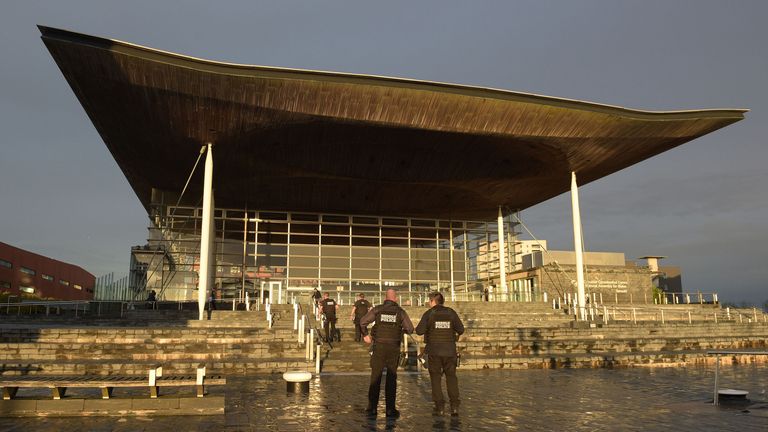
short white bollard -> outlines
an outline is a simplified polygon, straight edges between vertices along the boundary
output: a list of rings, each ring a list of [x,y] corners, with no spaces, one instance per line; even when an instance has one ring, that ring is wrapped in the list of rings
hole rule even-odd
[[[305,393],[309,393],[309,382],[312,377],[312,373],[305,371],[288,371],[283,374],[283,378],[286,382],[287,385],[286,390],[287,392],[298,393],[300,392]]]
[[[317,343],[316,347],[316,351],[315,364],[316,374],[320,374],[321,360],[320,362],[321,352],[321,345]]]

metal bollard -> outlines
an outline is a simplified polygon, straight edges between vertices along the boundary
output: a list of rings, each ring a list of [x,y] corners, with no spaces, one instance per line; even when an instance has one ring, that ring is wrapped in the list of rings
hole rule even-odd
[[[314,356],[314,348],[316,344],[316,330],[314,329],[310,329],[309,342],[309,344],[307,344],[309,348],[309,360],[313,360]]]
[[[320,374],[320,367],[321,361],[320,363],[321,351],[321,346],[319,343],[316,347],[317,351],[316,350],[315,366],[316,374]]]
[[[636,309],[634,308],[632,308],[632,315],[633,323],[635,324],[637,323],[636,318]]]
[[[661,323],[664,324],[665,324],[664,310],[662,308],[661,310]]]
[[[715,405],[719,405],[719,378],[720,358],[720,354],[716,355],[716,365],[715,376],[714,393],[713,404]]]
[[[298,329],[298,305],[294,303],[293,308],[293,313],[294,311],[293,318],[293,329],[296,330]]]
[[[689,324],[693,324],[692,323],[691,311],[689,309],[688,314],[688,320]]]
[[[305,345],[305,359],[307,360],[311,360],[311,356],[310,352],[314,349],[309,343]],[[312,335],[313,329],[310,329],[310,335],[309,339],[311,342],[312,338]]]

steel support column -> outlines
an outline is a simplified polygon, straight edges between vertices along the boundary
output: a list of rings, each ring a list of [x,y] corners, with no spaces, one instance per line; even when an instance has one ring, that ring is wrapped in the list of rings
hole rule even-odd
[[[576,258],[577,288],[577,299],[579,311],[578,317],[582,320],[586,320],[586,311],[585,307],[586,303],[585,292],[584,265],[582,237],[580,213],[578,191],[575,172],[572,172],[571,181],[572,212],[573,216],[574,247]]]
[[[206,297],[211,287],[212,250],[211,246],[212,242],[212,238],[215,234],[213,219],[214,210],[213,207],[213,192],[212,188],[213,166],[213,161],[212,144],[208,142],[204,174],[202,220],[201,229],[199,275],[198,280],[198,295],[199,319],[203,320],[204,316]]]
[[[501,293],[508,295],[508,290],[506,278],[506,252],[504,238],[504,221],[501,206],[499,206],[498,214],[497,227],[499,248],[498,252],[499,258],[499,270],[500,284],[499,289]]]

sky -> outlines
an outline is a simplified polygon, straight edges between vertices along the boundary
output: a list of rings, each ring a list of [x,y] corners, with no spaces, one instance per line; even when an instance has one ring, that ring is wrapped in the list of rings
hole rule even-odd
[[[768,1],[676,0],[611,1],[308,1],[63,1],[5,0],[0,21],[0,241],[82,267],[96,275],[128,272],[130,246],[146,243],[148,221],[146,213],[42,43],[36,24],[57,27],[218,61],[400,77],[498,88],[649,110],[717,108],[750,108],[743,121],[579,188],[586,250],[624,252],[629,260],[648,254],[668,256],[662,264],[681,266],[684,291],[718,292],[722,301],[759,304],[768,301],[768,145]],[[537,238],[548,240],[550,249],[573,250],[570,198],[566,193],[522,212],[522,219]]]

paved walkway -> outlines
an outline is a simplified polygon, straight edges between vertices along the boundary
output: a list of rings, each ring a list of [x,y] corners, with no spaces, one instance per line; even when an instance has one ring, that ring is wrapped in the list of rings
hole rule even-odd
[[[367,420],[364,415],[368,377],[362,374],[325,375],[312,381],[309,395],[287,394],[281,376],[229,377],[227,389],[210,389],[214,393],[225,393],[227,400],[225,416],[202,417],[9,419],[0,417],[0,431],[70,431],[81,430],[104,431],[319,431],[397,430],[410,431],[446,430],[467,431],[547,431],[556,430],[579,431],[738,431],[768,431],[768,367],[748,365],[722,369],[721,386],[749,390],[751,405],[714,407],[711,403],[713,368],[560,370],[486,371],[459,372],[463,400],[460,417],[432,417],[428,375],[400,374],[398,399],[402,417],[396,420]]]

